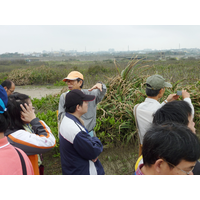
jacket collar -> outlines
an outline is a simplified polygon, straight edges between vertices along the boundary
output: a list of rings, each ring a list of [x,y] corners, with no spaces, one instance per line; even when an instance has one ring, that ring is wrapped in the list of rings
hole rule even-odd
[[[0,139],[0,148],[2,148],[8,145],[9,145],[9,143],[7,139],[7,137],[3,137],[5,138]]]
[[[67,112],[66,113],[65,115],[67,115],[65,116],[71,119],[76,122],[82,126],[84,126],[83,120],[79,118],[78,118],[72,114],[71,114]]]
[[[160,104],[157,100],[150,98],[147,97],[145,100],[145,102],[149,102],[156,103]]]

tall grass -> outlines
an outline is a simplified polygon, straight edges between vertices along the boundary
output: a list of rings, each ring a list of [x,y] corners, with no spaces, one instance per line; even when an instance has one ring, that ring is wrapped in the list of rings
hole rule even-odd
[[[107,80],[106,77],[111,77],[117,75],[117,71],[115,69],[114,60],[105,60],[103,61],[64,61],[60,62],[56,61],[40,62],[34,62],[22,64],[16,63],[5,64],[1,63],[0,66],[0,79],[4,80],[4,77],[7,77],[17,83],[15,84],[17,85],[28,84],[53,84],[62,80],[70,71],[74,70],[78,70],[84,75],[85,79],[85,83],[88,87],[94,85],[97,81],[102,80]],[[143,60],[142,64],[151,66],[151,69],[143,73],[143,75],[150,75],[156,73],[156,72],[164,77],[171,82],[175,82],[181,79],[185,79],[182,83],[182,85],[192,84],[200,78],[199,68],[200,64],[200,60],[171,60],[163,61]],[[119,69],[123,70],[127,65],[128,60],[122,59],[124,60],[118,60],[116,63]],[[23,81],[19,81],[19,79],[23,79]]]
[[[17,84],[38,84],[57,83],[63,79],[71,70],[79,70],[84,76],[85,83],[83,88],[91,88],[98,80],[106,83],[108,90],[102,102],[98,104],[97,111],[97,123],[95,128],[97,135],[101,140],[105,146],[119,145],[134,141],[137,139],[136,129],[134,120],[133,111],[134,104],[143,102],[146,96],[144,84],[148,76],[157,73],[163,76],[168,81],[172,83],[173,87],[170,89],[166,89],[165,95],[160,101],[164,100],[170,93],[174,93],[178,90],[185,89],[191,93],[191,97],[195,110],[195,120],[196,126],[198,126],[200,117],[200,87],[199,60],[161,61],[154,61],[134,59],[130,61],[101,61],[94,61],[50,62],[46,62],[45,65],[32,67],[28,67],[25,69],[15,69],[9,73],[9,78]],[[33,103],[40,115],[49,118],[49,122],[53,128],[55,136],[57,137],[57,124],[56,111],[58,107],[59,95],[55,96],[48,96],[40,100],[34,99]],[[51,114],[51,118],[47,116],[47,112]],[[63,93],[67,88],[63,87]],[[50,110],[54,113],[50,113],[49,110]]]
[[[17,85],[21,85],[44,84],[51,84],[58,83],[63,80],[64,76],[65,78],[69,72],[76,70],[80,71],[84,76],[85,77],[84,81],[86,86],[93,85],[97,82],[103,79],[105,79],[105,75],[108,76],[112,76],[116,73],[114,69],[113,63],[101,62],[95,62],[97,61],[89,62],[74,62],[74,61],[70,63],[62,62],[47,62],[44,64],[40,66],[32,66],[28,65],[28,66],[19,67],[15,68],[16,67],[12,66],[12,71],[7,72],[6,76],[11,80]],[[0,76],[1,78],[1,74],[0,72]]]

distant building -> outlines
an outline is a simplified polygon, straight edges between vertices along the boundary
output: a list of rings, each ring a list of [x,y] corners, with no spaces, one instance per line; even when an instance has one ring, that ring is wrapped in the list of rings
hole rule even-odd
[[[116,51],[112,48],[108,49],[108,52],[113,53],[111,52],[115,52]]]
[[[37,53],[35,52],[31,54],[31,56],[36,57],[41,57],[41,53]]]

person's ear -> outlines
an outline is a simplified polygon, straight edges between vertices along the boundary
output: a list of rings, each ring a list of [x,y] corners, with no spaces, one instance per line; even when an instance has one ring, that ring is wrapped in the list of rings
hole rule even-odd
[[[6,86],[4,86],[4,88],[6,91],[7,93],[7,89],[8,90]]]
[[[161,88],[159,92],[159,94],[162,94],[164,89],[165,88]]]
[[[25,119],[23,115],[21,113],[21,119],[24,123],[25,121]]]
[[[158,97],[159,98],[161,98],[163,96],[164,92],[164,88],[162,88],[159,90]]]
[[[154,165],[154,168],[157,174],[162,174],[164,167],[164,160],[163,159],[160,159],[156,160],[156,161]]]
[[[78,81],[80,88],[83,82],[83,80],[79,80],[79,83]]]
[[[79,104],[76,106],[76,110],[79,111],[81,106]]]

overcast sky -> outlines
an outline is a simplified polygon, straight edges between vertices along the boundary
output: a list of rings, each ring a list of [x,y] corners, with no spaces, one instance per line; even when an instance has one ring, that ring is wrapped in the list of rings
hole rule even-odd
[[[16,52],[20,53],[29,52],[42,52],[43,50],[50,51],[58,51],[61,49],[67,50],[88,51],[99,51],[108,50],[109,48],[113,48],[117,51],[134,50],[140,50],[148,48],[153,49],[166,49],[179,48],[179,43],[181,48],[200,48],[200,25],[168,25],[170,26],[162,25],[90,25],[16,25],[0,25],[0,53],[11,52]]]
[[[25,1],[25,0],[9,0],[1,2],[0,23],[0,54],[7,52],[16,52],[21,53],[28,52],[57,51],[61,49],[67,50],[88,51],[106,51],[112,47],[116,51],[137,50],[148,49],[166,49],[179,48],[200,48],[200,44],[199,5],[196,0],[184,1],[179,1],[169,0],[162,3],[158,0],[144,0],[140,1],[126,0],[121,1],[107,0],[96,1],[88,0],[76,0],[72,1],[58,0],[54,1],[44,0]]]

